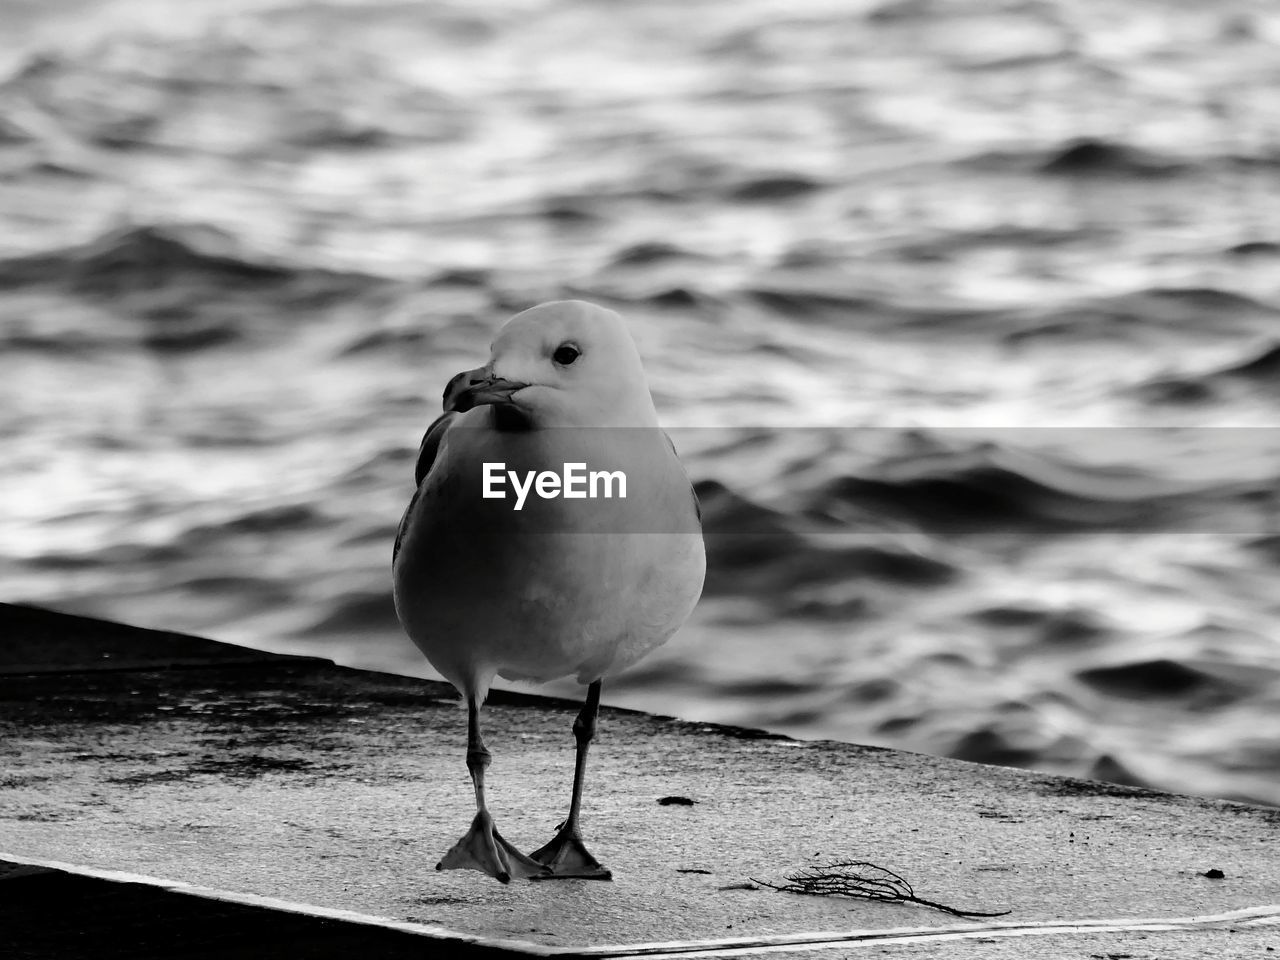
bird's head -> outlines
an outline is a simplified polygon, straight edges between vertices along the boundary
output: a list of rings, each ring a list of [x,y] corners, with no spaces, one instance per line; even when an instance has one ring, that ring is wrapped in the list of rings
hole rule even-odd
[[[485,367],[459,375],[451,382],[445,396],[446,409],[465,411],[483,405],[495,405],[499,421],[535,427],[590,426],[657,426],[657,419],[637,349],[620,314],[585,301],[550,301],[515,315],[502,326],[492,345],[490,361]]]

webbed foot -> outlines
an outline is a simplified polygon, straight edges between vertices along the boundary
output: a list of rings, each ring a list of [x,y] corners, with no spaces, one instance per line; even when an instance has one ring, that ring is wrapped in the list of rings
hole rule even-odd
[[[437,865],[437,870],[454,869],[476,869],[504,883],[508,883],[512,877],[531,878],[549,873],[548,867],[524,854],[502,837],[494,826],[491,815],[485,810],[481,810],[476,815],[467,833],[444,856]]]
[[[579,878],[584,879],[612,880],[611,871],[601,865],[586,848],[576,827],[565,824],[548,844],[531,854],[533,860],[543,865],[550,871],[529,878],[539,880]]]

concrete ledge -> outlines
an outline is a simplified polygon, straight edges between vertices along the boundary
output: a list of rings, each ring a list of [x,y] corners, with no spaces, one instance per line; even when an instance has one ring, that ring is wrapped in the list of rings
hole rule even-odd
[[[434,872],[434,863],[469,823],[472,802],[464,762],[465,719],[450,687],[346,669],[321,660],[261,654],[203,640],[0,605],[0,858],[85,874],[80,878],[29,872],[3,882],[3,929],[18,938],[18,956],[76,956],[47,938],[118,937],[209,928],[189,895],[254,912],[222,925],[251,932],[233,948],[174,938],[155,955],[251,956],[250,944],[280,936],[325,949],[349,935],[398,957],[402,935],[417,955],[459,950],[570,956],[712,956],[867,949],[933,956],[942,941],[956,957],[1134,954],[1187,957],[1280,949],[1280,811],[831,742],[802,741],[606,708],[588,780],[583,826],[593,850],[615,873],[615,883],[571,881],[503,886],[474,872]],[[503,834],[527,850],[547,840],[568,806],[575,702],[499,693],[485,710],[492,807]],[[749,885],[834,859],[869,859],[907,876],[921,897],[973,910],[1012,910],[998,921],[963,921],[919,906],[788,895]],[[68,908],[67,896],[140,904],[83,912]],[[141,881],[149,892],[115,890],[113,878]],[[673,795],[693,804],[659,803]]]
[[[300,958],[304,960],[347,960],[357,954],[364,960],[416,960],[439,953],[474,960],[512,956],[509,951],[439,937],[434,943],[417,932],[356,921],[346,917],[296,912],[278,904],[233,902],[210,891],[184,892],[134,880],[126,876],[106,877],[0,861],[0,942],[5,946],[5,957],[113,960],[138,960],[149,957]]]

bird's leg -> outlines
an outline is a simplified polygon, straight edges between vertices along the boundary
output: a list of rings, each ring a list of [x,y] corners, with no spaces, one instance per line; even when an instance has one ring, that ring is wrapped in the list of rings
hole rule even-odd
[[[578,878],[612,880],[611,872],[605,868],[592,856],[583,843],[579,828],[579,817],[589,744],[595,734],[602,682],[598,680],[589,685],[586,701],[573,725],[577,747],[574,778],[569,816],[549,843],[531,854],[532,858],[550,868],[551,873],[538,875],[532,879]]]
[[[484,781],[485,770],[491,762],[491,756],[481,737],[479,726],[479,701],[473,696],[468,696],[468,738],[467,765],[475,790],[477,812],[469,830],[445,855],[437,865],[437,870],[452,869],[477,869],[507,884],[512,876],[529,877],[547,872],[547,867],[529,858],[504,839],[495,828],[485,802]]]

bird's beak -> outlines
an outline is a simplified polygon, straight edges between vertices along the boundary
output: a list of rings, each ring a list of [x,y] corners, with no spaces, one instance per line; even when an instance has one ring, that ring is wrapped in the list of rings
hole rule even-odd
[[[513,393],[525,388],[529,384],[500,378],[490,375],[473,376],[469,384],[463,389],[453,394],[452,401],[452,409],[462,413],[475,407],[490,404],[511,403]]]

